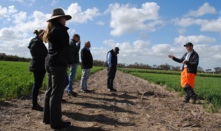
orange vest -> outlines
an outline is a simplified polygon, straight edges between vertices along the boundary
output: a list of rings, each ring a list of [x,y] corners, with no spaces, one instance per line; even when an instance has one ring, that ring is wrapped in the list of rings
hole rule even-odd
[[[188,73],[187,70],[187,68],[184,68],[181,74],[181,85],[183,89],[187,84],[191,86],[192,90],[194,87],[194,83],[196,75],[197,74],[192,73]]]

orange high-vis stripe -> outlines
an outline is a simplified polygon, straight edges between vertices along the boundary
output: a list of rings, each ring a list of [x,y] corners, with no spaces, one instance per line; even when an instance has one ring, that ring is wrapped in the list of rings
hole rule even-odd
[[[187,67],[186,69],[185,67],[181,74],[181,85],[183,89],[187,84],[191,86],[191,88],[194,88],[194,83],[196,75],[197,74],[192,73],[188,73],[187,71]]]

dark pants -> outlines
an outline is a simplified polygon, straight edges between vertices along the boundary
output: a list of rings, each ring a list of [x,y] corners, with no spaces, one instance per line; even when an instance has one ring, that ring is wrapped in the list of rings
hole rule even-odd
[[[63,94],[65,87],[66,80],[67,74],[67,68],[65,67],[46,67],[46,69],[48,76],[48,88],[45,95],[45,100],[44,113],[43,122],[46,123],[50,123],[52,128],[60,125],[62,121],[61,118],[62,118],[61,109],[61,102]]]
[[[35,71],[33,72],[34,76],[34,84],[32,90],[32,102],[33,106],[37,105],[38,104],[37,100],[38,98],[39,90],[42,86],[42,81],[43,83],[44,76],[46,72],[45,70],[37,70],[39,71]]]
[[[107,88],[109,89],[113,89],[113,82],[115,77],[116,71],[116,69],[114,68],[108,68],[108,72],[107,83]]]
[[[192,86],[186,85],[184,88],[185,93],[186,91],[185,101],[188,102],[190,102],[188,101],[192,98],[195,102],[197,98],[196,92],[195,94],[194,90],[190,87]]]

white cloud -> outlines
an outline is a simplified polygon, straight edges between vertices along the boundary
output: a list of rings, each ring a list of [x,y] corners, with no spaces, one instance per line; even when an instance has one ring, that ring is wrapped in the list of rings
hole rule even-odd
[[[201,30],[202,31],[206,31],[217,32],[221,33],[221,17],[217,18],[219,19],[213,20],[212,20],[202,25]]]
[[[20,12],[18,13],[13,15],[12,18],[13,16],[15,20],[12,22],[16,23],[20,23],[25,21],[27,17],[27,13],[25,12]]]
[[[204,25],[205,23],[210,22],[208,20],[200,19],[186,18],[176,18],[172,20],[175,24],[182,27],[186,27],[190,26],[194,24],[200,25]]]
[[[187,42],[192,42],[194,44],[199,44],[208,43],[212,43],[216,41],[216,39],[211,37],[201,35],[197,36],[191,35],[193,36],[184,36],[182,35],[174,39],[174,41],[176,44],[180,44],[183,45]]]
[[[95,24],[103,26],[104,25],[106,24],[102,21],[99,21]]]
[[[158,45],[154,45],[151,49],[153,55],[156,56],[165,56],[170,53],[168,52],[171,50],[168,50],[172,47],[168,44],[156,44]]]
[[[2,28],[0,31],[0,39],[6,41],[13,41],[17,39],[22,37],[21,34],[20,34],[15,30],[12,28]]]
[[[111,35],[115,36],[119,36],[127,32],[131,32],[143,30],[151,31],[155,31],[156,29],[156,25],[158,25],[162,24],[162,22],[159,17],[158,12],[160,7],[156,4],[158,3],[151,2],[142,4],[141,8],[139,8],[131,7],[131,6],[127,4],[125,5],[121,5],[117,3],[109,5],[108,11],[111,13],[111,17],[110,26],[114,29],[111,31]]]
[[[172,20],[175,24],[181,27],[183,29],[179,29],[179,31],[181,34],[180,30],[184,30],[185,28],[186,27],[191,26],[195,24],[195,25],[199,25],[200,27],[200,31],[209,32],[216,32],[221,33],[221,17],[218,18],[213,20],[201,19],[185,18],[177,18]]]
[[[72,3],[68,8],[66,12],[68,12],[66,13],[72,16],[72,19],[70,21],[78,23],[86,23],[88,21],[92,21],[94,18],[95,17],[99,16],[100,14],[98,9],[94,7],[95,8],[90,9],[90,8],[84,11],[82,11],[81,7],[77,4],[79,3]]]
[[[17,10],[13,7],[15,6],[2,7],[0,4],[0,19],[4,18],[8,18],[8,20],[10,20],[10,16],[17,12]]]
[[[194,11],[190,11],[187,15],[188,16],[196,16],[194,17],[202,16],[206,14],[215,14],[216,13],[216,9],[213,7],[208,4],[210,3],[204,3],[198,10]]]
[[[30,16],[29,14],[29,18],[28,16],[26,21],[20,21],[18,24],[17,22],[14,28],[15,29],[21,32],[32,32],[37,29],[45,29],[47,24],[46,20],[47,22],[47,20],[50,16],[50,14],[46,14],[42,12],[38,11],[34,11]]]

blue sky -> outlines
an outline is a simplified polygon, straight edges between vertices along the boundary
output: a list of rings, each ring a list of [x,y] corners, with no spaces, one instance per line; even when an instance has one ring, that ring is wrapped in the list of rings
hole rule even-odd
[[[69,34],[71,37],[75,33],[81,34],[82,48],[85,41],[91,41],[92,45],[91,51],[95,60],[105,60],[106,52],[116,46],[120,47],[119,62],[121,63],[132,64],[136,62],[152,65],[168,64],[176,66],[181,66],[181,64],[174,62],[166,56],[172,54],[180,58],[185,52],[184,44],[189,41],[194,44],[194,48],[200,56],[200,66],[204,69],[212,69],[215,67],[221,67],[221,8],[218,0],[208,0],[210,1],[200,0],[196,1],[190,0],[154,0],[152,1],[142,0],[77,0],[73,1],[69,0],[2,0],[0,3],[0,52],[12,55],[16,55],[24,57],[30,58],[30,54],[27,46],[29,42],[34,35],[32,32],[36,29],[45,29],[47,24],[47,20],[51,15],[51,11],[55,8],[59,7],[64,9],[65,13],[71,15],[72,19],[66,23],[69,28]]]

